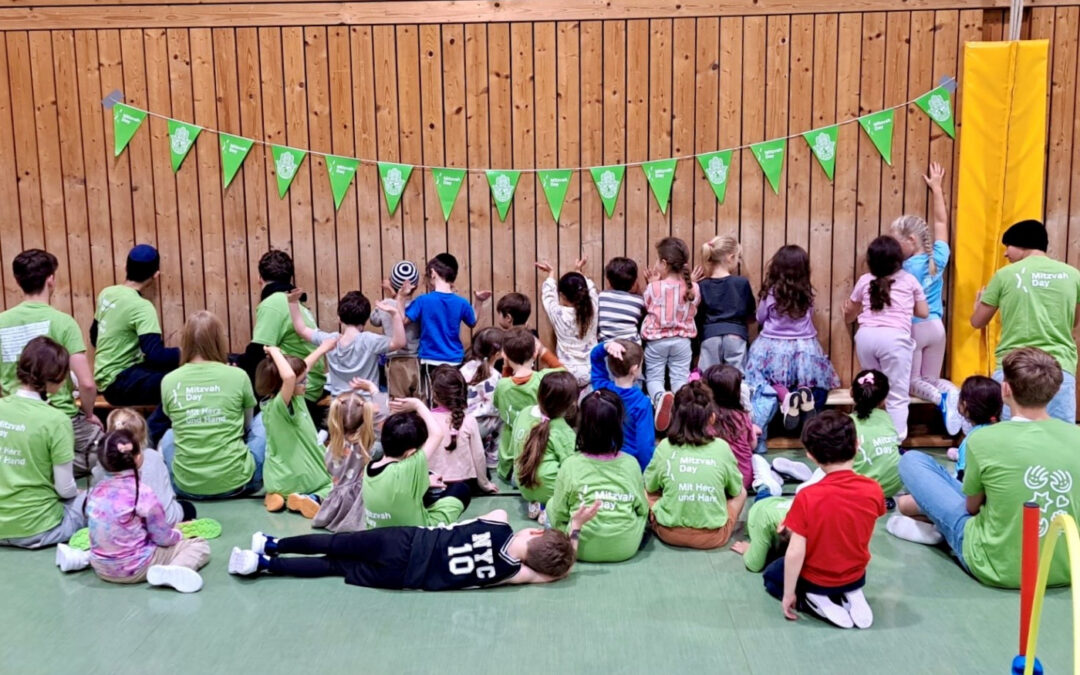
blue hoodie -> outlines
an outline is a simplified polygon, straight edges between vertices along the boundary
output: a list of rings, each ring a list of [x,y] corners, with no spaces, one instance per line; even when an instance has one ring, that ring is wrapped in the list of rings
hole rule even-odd
[[[648,397],[640,388],[634,387],[624,388],[616,385],[609,374],[606,362],[607,355],[603,343],[599,343],[590,353],[591,371],[591,383],[594,390],[605,389],[616,393],[624,403],[625,415],[623,426],[624,440],[622,451],[633,456],[639,463],[643,472],[652,458],[655,448],[654,414],[652,405]]]

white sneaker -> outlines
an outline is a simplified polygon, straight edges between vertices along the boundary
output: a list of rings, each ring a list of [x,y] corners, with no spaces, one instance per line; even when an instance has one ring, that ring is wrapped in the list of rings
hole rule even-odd
[[[955,390],[951,390],[942,393],[942,398],[939,407],[943,415],[947,432],[950,436],[954,436],[960,433],[962,426],[963,418],[958,409],[959,397],[959,392]]]
[[[72,547],[62,543],[57,545],[55,561],[56,564],[62,572],[71,572],[86,569],[90,564],[90,552],[71,548]]]
[[[843,595],[843,607],[848,613],[855,627],[862,629],[869,628],[873,622],[873,612],[868,603],[861,589],[852,591]]]
[[[537,520],[541,513],[541,506],[539,502],[529,502],[527,509],[527,517],[531,520]]]
[[[840,628],[852,628],[854,624],[852,617],[846,609],[832,601],[828,596],[810,593],[806,593],[804,597],[806,606],[809,611],[820,618]]]
[[[778,474],[774,472],[766,459],[760,455],[754,454],[751,457],[753,476],[752,486],[757,493],[766,490],[773,496],[781,496],[783,491],[783,479]]]
[[[251,550],[242,550],[234,546],[230,555],[228,565],[228,573],[236,575],[254,575],[258,570],[259,558],[259,554]]]
[[[772,469],[781,475],[789,477],[798,482],[806,482],[812,477],[813,472],[806,464],[783,457],[779,457],[772,461]]]
[[[189,568],[177,565],[155,565],[150,567],[147,573],[147,582],[154,586],[168,586],[182,593],[193,593],[199,591],[203,586],[203,579],[198,572]]]
[[[251,538],[251,551],[258,555],[265,555],[265,545],[270,537],[262,532],[255,532]]]

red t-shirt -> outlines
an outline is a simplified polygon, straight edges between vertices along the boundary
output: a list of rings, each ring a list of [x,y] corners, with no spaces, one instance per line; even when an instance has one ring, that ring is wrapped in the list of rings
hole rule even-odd
[[[870,557],[869,544],[877,518],[885,513],[885,499],[881,486],[875,481],[846,469],[827,474],[821,481],[802,490],[796,495],[784,522],[791,531],[806,538],[806,557],[800,576],[811,583],[826,587],[839,587],[856,581],[863,576]]]

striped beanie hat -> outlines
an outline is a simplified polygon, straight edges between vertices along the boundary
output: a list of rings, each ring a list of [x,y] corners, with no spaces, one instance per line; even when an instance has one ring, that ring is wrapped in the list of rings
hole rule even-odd
[[[415,264],[410,261],[403,260],[396,263],[391,271],[389,279],[392,288],[397,292],[403,286],[406,281],[416,287],[419,281],[419,272]]]

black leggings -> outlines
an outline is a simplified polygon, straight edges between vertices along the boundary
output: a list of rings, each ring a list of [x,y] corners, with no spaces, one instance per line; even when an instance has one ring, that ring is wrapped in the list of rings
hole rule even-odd
[[[412,528],[384,528],[357,532],[326,535],[320,534],[289,537],[277,540],[277,556],[269,558],[268,570],[273,574],[309,578],[331,576],[355,576],[371,580],[400,576],[408,563],[412,532]],[[279,557],[286,554],[320,557]]]
[[[471,479],[465,481],[448,483],[445,488],[437,491],[429,489],[424,495],[423,502],[425,508],[429,508],[437,501],[444,498],[451,497],[458,498],[466,509],[470,505],[473,488],[480,490],[476,479]]]

